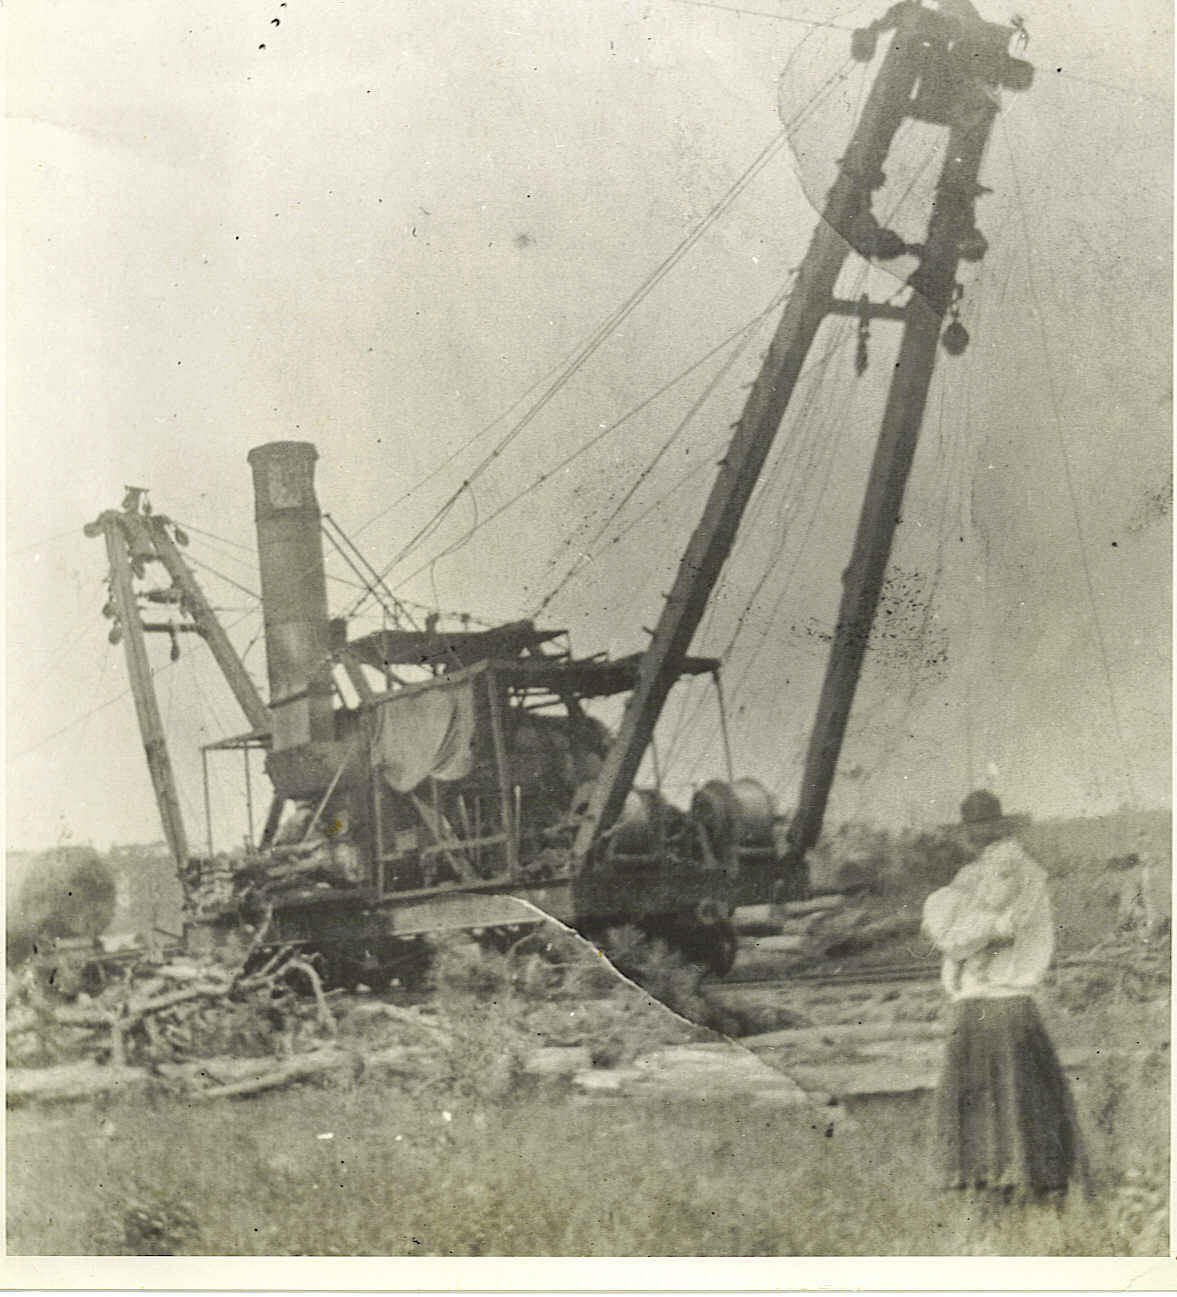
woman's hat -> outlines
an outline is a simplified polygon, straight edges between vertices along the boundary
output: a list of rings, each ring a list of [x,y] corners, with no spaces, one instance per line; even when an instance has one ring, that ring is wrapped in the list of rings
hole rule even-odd
[[[961,822],[966,825],[989,823],[1002,820],[1006,818],[999,800],[995,795],[985,789],[978,789],[969,794],[961,804]]]

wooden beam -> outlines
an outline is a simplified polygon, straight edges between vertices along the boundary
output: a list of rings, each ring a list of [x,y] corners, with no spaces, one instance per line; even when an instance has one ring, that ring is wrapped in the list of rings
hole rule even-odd
[[[503,829],[507,836],[507,863],[510,876],[517,876],[519,865],[518,841],[510,776],[510,768],[504,734],[502,697],[500,692],[499,681],[494,671],[488,669],[485,673],[489,704],[493,743],[499,775],[499,786]]]
[[[897,305],[885,302],[880,303],[860,302],[843,299],[833,299],[829,305],[829,313],[873,320],[877,319],[897,321],[903,321],[907,318],[905,305]]]
[[[267,707],[194,576],[167,530],[167,520],[160,516],[146,518],[159,559],[183,594],[184,605],[192,617],[198,631],[207,643],[237,701],[253,729],[269,731],[271,722]]]
[[[476,882],[480,880],[465,856],[460,842],[452,833],[443,815],[415,793],[409,793],[408,795],[420,818],[434,839],[438,849],[445,857],[463,882]]]
[[[918,439],[934,367],[943,319],[951,304],[960,260],[958,246],[963,236],[973,228],[980,166],[997,108],[979,86],[961,88],[959,122],[950,128],[944,165],[938,182],[922,260],[910,279],[913,291],[905,311],[906,320],[843,589],[833,642],[808,749],[798,809],[789,827],[786,872],[802,870],[804,855],[818,839],[862,665],[869,642]]]
[[[375,692],[364,674],[362,666],[349,649],[344,649],[338,653],[338,658],[359,698],[361,704],[371,702],[375,696]]]
[[[125,536],[117,512],[103,514],[101,521],[111,574],[111,589],[118,612],[130,681],[142,742],[166,840],[178,867],[185,866],[189,857],[188,843],[174,775],[155,692],[137,601],[135,596]]]
[[[597,833],[608,828],[620,813],[662,709],[727,556],[814,339],[832,301],[838,275],[851,250],[843,234],[869,205],[871,192],[884,182],[882,166],[893,138],[908,109],[919,73],[922,51],[916,32],[920,11],[914,7],[904,11],[846,153],[762,367],[752,387],[699,524],[690,541],[643,660],[616,739],[608,754],[573,849],[579,867],[586,861]]]

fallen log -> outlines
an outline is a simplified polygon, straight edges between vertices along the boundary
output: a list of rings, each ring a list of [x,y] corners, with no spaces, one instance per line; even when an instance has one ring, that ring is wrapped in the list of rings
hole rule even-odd
[[[182,1063],[161,1063],[148,1068],[83,1061],[36,1068],[8,1067],[6,1075],[6,1100],[10,1109],[26,1103],[79,1101],[119,1093],[133,1093],[155,1084],[175,1087],[201,1101],[233,1097],[243,1097],[288,1085],[337,1073],[357,1079],[363,1072],[409,1071],[428,1057],[428,1050],[395,1045],[368,1053],[330,1046],[296,1055],[275,1065],[274,1058],[241,1059],[227,1056]]]
[[[845,893],[837,892],[815,895],[804,900],[785,902],[771,907],[776,914],[792,917],[799,917],[818,912],[826,912],[838,909],[845,905],[847,899]]]
[[[437,1035],[448,1037],[452,1034],[447,1027],[439,1023],[431,1022],[407,1010],[385,1003],[371,1003],[353,1006],[349,1016],[356,1020],[378,1017],[385,1018],[403,1025]]]
[[[364,1067],[363,1055],[341,1050],[332,1047],[295,1056],[279,1066],[254,1076],[231,1083],[193,1091],[193,1096],[202,1100],[247,1096],[287,1085],[293,1082],[324,1076],[337,1071],[350,1070],[356,1077]]]
[[[772,1049],[803,1049],[833,1045],[880,1042],[933,1041],[943,1039],[947,1033],[943,1024],[904,1021],[893,1023],[840,1024],[820,1027],[789,1028],[742,1037],[739,1043],[755,1052]]]
[[[199,979],[207,980],[220,979],[227,986],[232,980],[232,970],[222,969],[210,964],[201,965],[194,963],[173,963],[156,969],[154,974],[157,978],[171,982],[187,983]]]
[[[130,988],[140,999],[148,999],[165,991],[169,984],[166,978],[153,976],[143,981],[135,984]],[[118,990],[125,992],[128,988],[125,984],[121,984]],[[103,1002],[106,997],[99,997],[99,1003]]]
[[[118,1092],[129,1093],[142,1088],[152,1082],[151,1074],[142,1068],[85,1062],[60,1064],[44,1068],[9,1068],[6,1072],[6,1103],[11,1108],[27,1102],[52,1102],[85,1099]]]
[[[114,1012],[95,1008],[51,1007],[43,1003],[33,1006],[43,1017],[61,1026],[82,1027],[109,1027],[114,1020]]]
[[[128,1027],[148,1015],[161,1013],[183,1004],[203,999],[224,999],[227,987],[204,984],[170,992],[145,1001],[130,999],[126,1002],[126,1015],[125,1022]]]

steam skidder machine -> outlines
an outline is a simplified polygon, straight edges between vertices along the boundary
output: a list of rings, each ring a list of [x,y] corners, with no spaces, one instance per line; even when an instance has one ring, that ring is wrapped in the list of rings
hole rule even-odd
[[[642,674],[642,656],[577,658],[559,647],[566,634],[521,621],[484,630],[386,629],[348,640],[346,622],[329,618],[320,511],[314,488],[316,449],[306,442],[278,442],[251,451],[269,695],[264,704],[182,554],[185,533],[131,489],[121,510],[104,512],[86,531],[105,537],[110,565],[112,638],[124,645],[146,755],[166,836],[184,887],[190,936],[268,919],[268,941],[301,944],[333,984],[411,982],[427,965],[429,934],[466,929],[511,941],[550,915],[601,941],[610,928],[634,924],[718,972],[728,971],[735,955],[732,907],[767,898],[778,873],[770,796],[751,779],[707,783],[684,813],[652,789],[625,788],[618,811],[579,856],[576,842],[614,740],[587,709],[594,700],[631,692]],[[263,748],[273,799],[257,846],[236,858],[190,851],[146,653],[144,633],[167,633],[177,654],[180,634],[197,633],[208,643],[251,728],[210,745],[203,754]],[[715,659],[683,656],[675,678],[719,672]],[[166,620],[144,618],[140,605],[171,612]],[[162,567],[165,584],[148,583]]]
[[[1027,90],[1034,68],[1008,52],[1025,28],[984,22],[967,0],[933,10],[914,0],[900,0],[850,38],[850,58],[879,66],[774,333],[644,652],[616,660],[572,657],[562,633],[519,621],[484,631],[397,628],[348,640],[346,622],[329,618],[312,445],[280,442],[252,451],[270,699],[264,704],[180,552],[183,534],[131,488],[121,510],[103,513],[87,530],[105,537],[110,564],[110,612],[125,648],[146,755],[167,838],[185,885],[193,928],[224,928],[268,914],[270,938],[316,951],[334,981],[412,978],[430,933],[470,928],[488,933],[537,922],[537,908],[597,938],[615,925],[636,924],[721,972],[734,960],[733,906],[804,894],[807,852],[817,843],[865,656],[868,650],[938,354],[959,357],[970,343],[959,313],[961,264],[983,260],[988,246],[977,220],[983,159],[1003,93]],[[633,784],[670,690],[684,677],[719,672],[716,662],[688,652],[819,331],[832,315],[858,318],[863,366],[868,325],[895,325],[899,335],[798,793],[781,857],[775,850],[771,799],[756,782],[731,778],[702,786],[687,813]],[[170,635],[174,655],[182,632],[198,632],[211,648],[251,727],[214,748],[264,748],[274,796],[259,844],[242,859],[190,854],[143,642],[150,630]],[[914,244],[880,222],[874,206],[892,147],[908,119],[941,129],[945,146],[923,238]],[[842,270],[853,257],[869,263],[910,258],[903,302],[837,297]],[[595,699],[628,695],[618,730],[611,735],[587,710]],[[139,599],[172,611],[167,621],[144,622]],[[161,588],[135,589],[160,564],[171,581]]]

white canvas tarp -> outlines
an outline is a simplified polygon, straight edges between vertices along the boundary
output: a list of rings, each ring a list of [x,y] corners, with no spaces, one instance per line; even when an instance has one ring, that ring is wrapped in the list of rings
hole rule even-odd
[[[446,781],[462,778],[471,771],[475,722],[472,679],[452,684],[445,684],[390,699],[376,709],[371,761],[395,790],[406,793],[416,788],[429,776]]]

